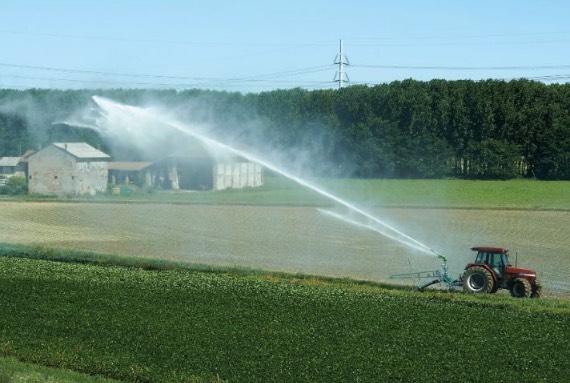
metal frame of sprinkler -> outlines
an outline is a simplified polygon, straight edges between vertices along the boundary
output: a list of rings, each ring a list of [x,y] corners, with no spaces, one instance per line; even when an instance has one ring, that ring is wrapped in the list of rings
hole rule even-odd
[[[418,291],[422,291],[428,287],[440,283],[444,284],[448,291],[453,287],[461,286],[462,282],[460,279],[453,280],[448,274],[447,258],[442,254],[432,249],[430,249],[433,253],[437,255],[437,258],[442,260],[442,270],[423,271],[412,273],[390,275],[390,279],[404,279],[408,278],[410,279],[414,278],[419,280],[416,288]],[[429,281],[421,281],[422,279],[434,278]]]

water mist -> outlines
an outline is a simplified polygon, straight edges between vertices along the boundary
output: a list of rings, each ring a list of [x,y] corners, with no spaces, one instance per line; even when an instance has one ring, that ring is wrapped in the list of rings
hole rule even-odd
[[[113,139],[127,139],[124,135],[128,135],[128,140],[137,143],[151,143],[165,133],[162,131],[157,131],[157,127],[168,127],[199,141],[214,153],[220,152],[241,157],[258,164],[295,182],[348,209],[353,215],[357,215],[369,222],[362,223],[351,218],[347,215],[343,215],[330,211],[318,210],[322,213],[346,223],[373,231],[418,251],[431,255],[439,255],[436,251],[352,203],[330,193],[317,185],[299,177],[288,170],[271,162],[255,154],[241,150],[212,138],[198,129],[180,121],[169,112],[152,108],[146,108],[130,106],[97,96],[92,97],[101,110],[101,114],[98,118],[92,119],[88,125],[103,135]],[[124,131],[118,131],[119,127],[123,127]]]

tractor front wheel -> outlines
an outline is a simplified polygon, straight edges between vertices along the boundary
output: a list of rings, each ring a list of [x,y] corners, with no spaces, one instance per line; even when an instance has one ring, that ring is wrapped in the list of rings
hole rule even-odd
[[[486,268],[478,266],[473,266],[464,272],[463,279],[463,291],[470,293],[489,293],[493,292],[495,283],[492,274]]]
[[[518,278],[514,280],[510,290],[512,296],[516,298],[520,298],[529,297],[531,294],[531,286],[529,281],[523,278]]]

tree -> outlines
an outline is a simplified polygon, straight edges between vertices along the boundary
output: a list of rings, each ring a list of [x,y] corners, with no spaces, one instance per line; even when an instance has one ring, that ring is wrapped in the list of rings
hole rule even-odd
[[[570,115],[564,119],[556,123],[553,128],[546,132],[542,143],[537,148],[536,154],[537,160],[534,167],[534,174],[537,178],[550,180],[559,179],[570,179]]]
[[[24,150],[28,147],[30,141],[25,120],[20,116],[16,114],[10,114],[0,113],[0,157],[5,156],[16,156],[21,155]]]
[[[521,155],[521,151],[518,145],[491,139],[486,139],[481,142],[471,142],[467,150],[468,166],[468,174],[469,178],[491,179],[506,179],[515,178],[520,175],[518,166],[518,162]]]

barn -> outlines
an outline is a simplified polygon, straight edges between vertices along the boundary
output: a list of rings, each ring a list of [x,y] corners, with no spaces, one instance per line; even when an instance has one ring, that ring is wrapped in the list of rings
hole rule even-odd
[[[214,169],[214,173],[213,186],[214,190],[235,189],[240,189],[250,187],[255,188],[263,185],[263,169],[261,165],[253,162],[236,159],[236,160],[229,162],[220,162],[215,164]]]
[[[105,192],[107,188],[108,170],[108,163],[110,156],[85,143],[54,143],[31,155],[28,159],[28,192],[32,193],[61,196],[70,195],[81,195],[88,194],[93,195],[99,192]]]
[[[22,157],[2,157],[0,160],[0,175],[8,176],[19,175],[24,175],[24,168],[22,162]]]
[[[182,190],[215,190],[253,188],[263,186],[263,169],[261,165],[241,157],[225,153],[221,154],[210,150],[196,140],[185,149],[172,154],[153,164],[153,184],[165,189]]]
[[[152,162],[114,161],[110,161],[108,164],[108,171],[109,183],[113,185],[121,185],[135,184],[139,186],[144,186],[148,187],[152,186]]]

